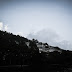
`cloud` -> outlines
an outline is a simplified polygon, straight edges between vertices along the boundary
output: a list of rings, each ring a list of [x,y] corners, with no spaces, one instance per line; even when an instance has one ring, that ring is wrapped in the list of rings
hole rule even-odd
[[[62,40],[60,36],[54,31],[50,29],[44,29],[40,31],[39,31],[36,33],[30,33],[27,37],[27,38],[32,39],[33,39],[33,38],[38,40],[39,41],[43,42],[47,42],[48,44],[53,46],[57,46],[63,49],[68,50],[72,50],[72,43],[66,40]]]
[[[8,31],[8,27],[9,29],[8,25],[4,25],[3,22],[0,22],[0,30]]]
[[[59,40],[59,38],[58,34],[50,29],[42,29],[44,30],[39,31],[36,33],[35,34],[31,33],[27,36],[28,38],[32,39],[33,38],[38,39],[38,40],[43,42],[47,42],[51,44],[54,42]]]
[[[5,25],[4,28],[5,31],[9,30],[8,29],[8,25]]]
[[[3,22],[0,22],[0,30],[3,30]]]
[[[18,32],[17,35],[24,36],[23,32]]]
[[[57,45],[62,48],[68,50],[72,50],[72,42],[65,40],[62,41],[57,44]]]

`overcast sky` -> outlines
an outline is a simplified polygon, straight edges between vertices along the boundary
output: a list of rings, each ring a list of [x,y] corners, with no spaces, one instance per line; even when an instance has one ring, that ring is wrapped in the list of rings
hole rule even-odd
[[[38,39],[40,41],[46,42],[52,45],[56,45],[57,47],[57,45],[65,49],[69,49],[72,50],[72,42],[71,44],[72,40],[72,0],[0,0],[0,30],[5,30],[9,32],[11,32],[15,34],[19,34],[25,37],[27,37],[31,39],[34,38]]]

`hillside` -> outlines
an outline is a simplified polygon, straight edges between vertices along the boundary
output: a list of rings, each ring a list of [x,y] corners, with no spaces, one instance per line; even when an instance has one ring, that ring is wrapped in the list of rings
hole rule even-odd
[[[30,40],[24,37],[18,35],[14,35],[11,33],[9,33],[5,31],[0,31],[0,66],[4,66],[15,65],[19,65],[23,66],[24,65],[31,66],[33,68],[39,68],[39,69],[43,67],[44,69],[44,67],[46,68],[50,66],[48,65],[58,64],[60,67],[61,65],[64,66],[71,65],[72,63],[72,51],[66,50],[64,50],[58,47],[54,47],[49,45],[46,43],[39,42],[39,41],[34,39]]]
[[[23,64],[21,65],[25,64],[29,64],[28,63],[31,64],[31,62],[29,63],[28,60],[33,58],[34,57],[35,57],[39,50],[38,49],[36,45],[33,41],[29,40],[26,38],[22,37],[18,35],[17,36],[12,34],[13,33],[8,33],[5,31],[6,32],[0,31],[0,65],[4,65],[17,64]],[[28,47],[27,45],[28,41],[30,43]]]

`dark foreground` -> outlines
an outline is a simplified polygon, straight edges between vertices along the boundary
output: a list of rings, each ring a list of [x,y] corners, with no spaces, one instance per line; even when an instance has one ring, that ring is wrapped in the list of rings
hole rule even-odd
[[[40,65],[36,66],[32,66],[24,65],[20,66],[22,65],[18,65],[4,66],[0,66],[0,72],[21,72],[30,71],[34,72],[37,71],[38,72],[38,71],[51,72],[72,72],[72,65],[68,66],[59,65],[55,64],[50,64],[52,65],[44,66],[38,66]]]

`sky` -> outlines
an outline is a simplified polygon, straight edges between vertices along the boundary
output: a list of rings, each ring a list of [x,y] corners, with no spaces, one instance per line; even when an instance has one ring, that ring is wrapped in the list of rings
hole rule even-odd
[[[58,46],[64,49],[72,50],[72,31],[71,33],[72,29],[72,0],[0,0],[0,30],[4,30],[9,32],[13,32],[12,33],[17,35],[17,34],[21,35],[30,39],[34,38],[40,40],[38,41],[46,42],[51,45]]]

